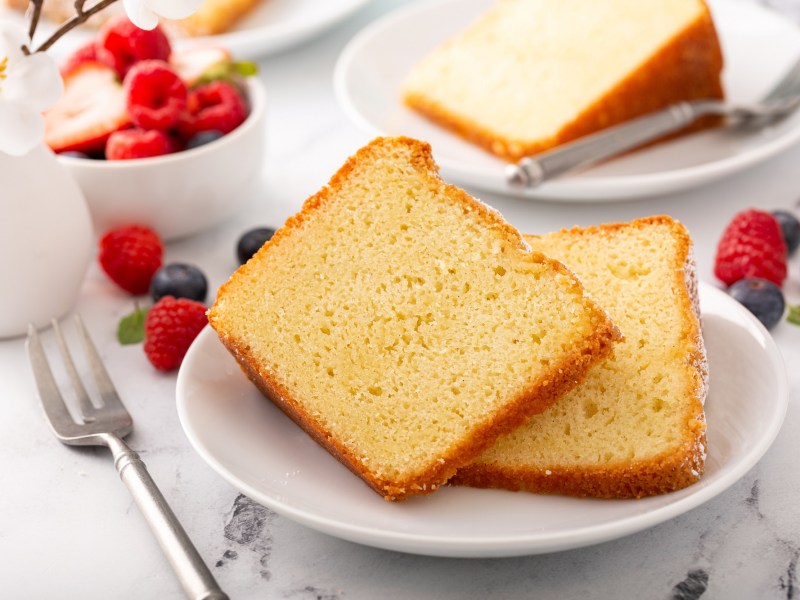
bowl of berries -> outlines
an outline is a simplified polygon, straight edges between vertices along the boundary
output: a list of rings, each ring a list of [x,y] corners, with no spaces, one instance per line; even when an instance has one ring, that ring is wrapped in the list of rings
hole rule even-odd
[[[166,241],[204,231],[231,216],[246,199],[245,189],[262,168],[265,145],[265,90],[255,75],[255,65],[234,60],[226,49],[211,46],[175,49],[160,27],[148,32],[137,28],[123,16],[109,21],[93,40],[70,55],[61,67],[65,93],[45,115],[45,140],[77,182],[86,198],[96,231],[103,231],[132,222],[152,228]]]

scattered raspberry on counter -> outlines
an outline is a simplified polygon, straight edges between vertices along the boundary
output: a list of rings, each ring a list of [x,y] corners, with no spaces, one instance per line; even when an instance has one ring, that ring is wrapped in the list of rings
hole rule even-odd
[[[163,243],[156,232],[146,227],[134,225],[112,229],[100,238],[98,259],[102,268],[113,282],[133,295],[147,294],[153,274],[161,267],[163,259]]]
[[[778,220],[771,214],[760,210],[751,209],[739,213],[735,216],[723,233],[718,245],[714,269],[715,274],[723,283],[730,285],[743,278],[754,277],[766,279],[781,287],[787,272],[786,264],[787,250]]]
[[[164,371],[169,371],[179,367],[191,344],[207,323],[206,308],[203,304],[189,299],[164,296],[148,312],[145,321],[144,351],[148,359],[155,368]]]
[[[800,325],[800,306],[793,306],[786,303],[782,286],[787,274],[787,258],[795,252],[800,242],[800,222],[792,213],[782,210],[770,212],[754,209],[749,209],[736,214],[724,231],[718,244],[714,267],[714,274],[728,286],[728,293],[754,314],[767,329],[773,328],[783,317],[788,306],[787,322]]]

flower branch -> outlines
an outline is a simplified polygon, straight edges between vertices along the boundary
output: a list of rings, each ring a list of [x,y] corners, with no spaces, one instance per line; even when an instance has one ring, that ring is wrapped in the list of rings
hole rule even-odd
[[[30,14],[28,37],[32,40],[40,19],[44,0],[30,0],[30,6],[29,10]],[[25,47],[24,51],[28,49]]]
[[[76,13],[73,17],[64,23],[49,36],[34,52],[40,52],[48,50],[52,45],[68,32],[85,22],[95,14],[100,12],[118,0],[102,0],[89,8],[85,9],[86,0],[76,0],[74,6]],[[41,13],[43,0],[31,0],[31,14],[30,21],[29,36],[32,40],[36,30]],[[24,48],[23,51],[29,53],[30,49]]]

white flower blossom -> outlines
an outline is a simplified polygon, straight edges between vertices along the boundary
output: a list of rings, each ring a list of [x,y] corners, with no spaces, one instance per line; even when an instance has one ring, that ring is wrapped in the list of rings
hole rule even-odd
[[[30,42],[25,32],[18,24],[6,21],[0,21],[0,152],[19,156],[27,153],[41,142],[44,136],[44,122],[41,113],[56,102],[62,93],[63,85],[58,68],[54,60],[44,53],[25,54],[21,48]]]
[[[123,0],[124,7],[128,17],[135,25],[142,29],[151,30],[157,26],[159,17],[172,20],[186,18],[198,10],[204,0]]]

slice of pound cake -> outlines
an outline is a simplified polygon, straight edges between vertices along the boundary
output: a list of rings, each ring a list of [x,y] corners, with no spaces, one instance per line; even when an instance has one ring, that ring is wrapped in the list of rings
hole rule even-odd
[[[428,144],[405,138],[381,138],[360,150],[266,244],[221,287],[208,321],[259,389],[328,451],[389,501],[433,491],[501,435],[519,426],[530,415],[544,410],[584,377],[590,366],[609,355],[620,334],[605,312],[585,295],[580,282],[561,264],[529,249],[522,236],[494,211],[439,178]]]
[[[595,367],[583,384],[521,428],[504,437],[470,465],[459,470],[452,482],[466,485],[607,498],[639,497],[677,490],[698,481],[703,471],[705,458],[705,422],[703,405],[707,389],[707,365],[700,327],[696,282],[690,239],[684,227],[668,217],[660,216],[596,228],[576,229],[527,239],[534,248],[562,261],[578,275],[588,291],[607,309],[626,339],[615,347],[614,357]]]
[[[500,157],[511,160],[538,153],[593,132],[680,101],[723,96],[720,74],[723,60],[716,32],[708,9],[702,0],[661,0],[657,2],[635,0],[496,0],[491,8],[465,30],[436,49],[414,67],[405,81],[403,93],[406,104],[442,125]]]

